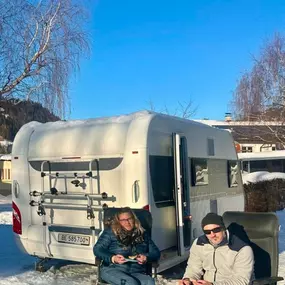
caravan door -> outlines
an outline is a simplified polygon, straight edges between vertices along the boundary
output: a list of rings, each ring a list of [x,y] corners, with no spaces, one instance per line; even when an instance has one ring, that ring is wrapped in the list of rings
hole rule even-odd
[[[185,253],[186,249],[190,247],[191,239],[191,223],[190,208],[190,204],[189,163],[187,148],[187,139],[179,134],[173,133],[173,150],[174,172],[174,177],[175,181],[174,188],[174,197],[175,203],[176,223],[177,241],[178,249],[178,255],[182,256]]]

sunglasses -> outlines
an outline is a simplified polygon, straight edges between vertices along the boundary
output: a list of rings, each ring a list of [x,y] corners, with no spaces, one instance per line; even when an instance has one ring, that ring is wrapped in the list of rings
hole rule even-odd
[[[217,233],[218,233],[222,231],[223,229],[223,227],[215,227],[217,228],[207,230],[203,230],[204,234],[208,235],[212,233],[210,232]]]

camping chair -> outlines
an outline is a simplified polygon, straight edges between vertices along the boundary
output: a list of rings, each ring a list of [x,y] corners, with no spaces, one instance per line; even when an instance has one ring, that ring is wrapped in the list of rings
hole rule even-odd
[[[252,284],[254,285],[277,284],[275,283],[284,279],[278,276],[278,261],[279,257],[278,244],[278,240],[279,224],[278,219],[275,213],[263,212],[232,212],[230,211],[223,214],[224,223],[229,230],[230,231],[252,247],[255,261],[254,269],[255,279]]]
[[[140,221],[142,226],[146,231],[149,235],[151,238],[152,221],[152,217],[150,212],[146,210],[142,209],[132,209],[132,210]],[[104,209],[104,229],[105,229],[110,226],[110,223],[115,214],[120,208],[106,208],[108,209]],[[147,263],[147,273],[153,277],[153,278],[157,278],[157,274],[158,262],[151,262]],[[100,259],[96,257],[95,262],[95,264],[98,268],[97,277],[98,279],[97,284],[107,284],[102,279],[100,275],[101,260]]]

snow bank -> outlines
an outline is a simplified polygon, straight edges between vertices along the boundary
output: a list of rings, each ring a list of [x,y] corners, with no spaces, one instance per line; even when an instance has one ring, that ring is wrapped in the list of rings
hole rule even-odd
[[[12,225],[12,215],[11,200],[6,200],[4,196],[0,195],[1,196],[0,200],[0,225]],[[3,200],[1,198],[4,197]],[[1,263],[0,265],[1,267]]]
[[[12,199],[11,195],[7,196],[4,196],[0,194],[0,205],[3,204],[11,204]]]
[[[4,155],[0,155],[0,160],[4,160],[9,161],[11,160],[11,155],[9,154],[2,154]]]
[[[6,211],[8,212],[0,212],[0,224],[3,225],[3,224],[6,225],[11,225],[12,223],[12,212],[10,211]]]
[[[146,111],[140,111],[132,113],[127,115],[123,115],[108,117],[92,118],[84,120],[74,120],[64,121],[48,122],[40,125],[39,124],[38,129],[50,130],[49,129],[55,130],[58,129],[71,127],[78,126],[94,125],[94,124],[98,125],[99,124],[112,124],[110,123],[121,124],[131,122],[132,120],[136,118],[143,117],[150,114],[155,114],[154,112],[148,111],[144,110]]]
[[[262,181],[269,181],[275,179],[285,179],[285,173],[277,172],[270,172],[272,173],[265,171],[260,171],[258,172],[254,172],[242,175],[242,179],[244,184],[254,183]]]

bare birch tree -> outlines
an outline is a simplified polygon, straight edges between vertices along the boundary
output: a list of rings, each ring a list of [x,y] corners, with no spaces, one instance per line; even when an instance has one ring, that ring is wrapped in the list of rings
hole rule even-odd
[[[261,51],[261,54],[259,58],[254,57],[254,63],[251,71],[243,73],[238,82],[236,89],[233,94],[233,99],[232,104],[234,113],[237,119],[247,119],[254,120],[256,116],[263,115],[263,117],[267,115],[269,109],[271,111],[269,117],[273,115],[271,110],[276,109],[274,116],[275,117],[280,110],[283,118],[283,110],[285,107],[285,38],[277,33],[272,41],[265,44]]]
[[[259,58],[253,56],[253,66],[251,71],[244,72],[239,80],[233,95],[232,105],[234,114],[236,119],[241,120],[255,121],[264,122],[263,134],[260,137],[261,141],[268,142],[276,141],[285,146],[285,132],[284,130],[285,120],[285,37],[277,33],[272,40],[268,42],[267,41],[261,50]]]
[[[156,112],[179,117],[186,119],[188,119],[195,115],[197,111],[198,107],[193,105],[195,104],[193,102],[191,99],[188,101],[182,101],[184,102],[178,101],[177,105],[173,111],[170,111],[169,107],[166,106],[166,105],[160,110],[157,109],[152,100],[148,100],[149,110]]]
[[[89,50],[89,43],[88,36],[84,28],[87,19],[87,15],[80,1],[66,0],[2,0],[0,6],[0,99],[6,99],[17,98],[21,100],[32,100],[40,103],[59,116],[64,117],[69,110],[69,98],[68,85],[71,75],[79,70],[79,59],[81,55],[88,54]]]

